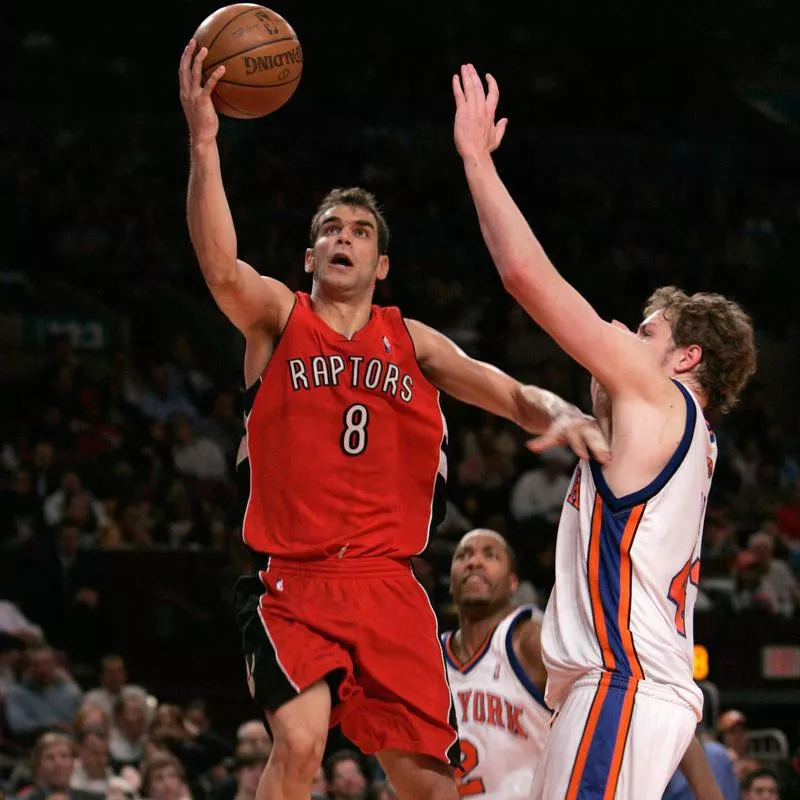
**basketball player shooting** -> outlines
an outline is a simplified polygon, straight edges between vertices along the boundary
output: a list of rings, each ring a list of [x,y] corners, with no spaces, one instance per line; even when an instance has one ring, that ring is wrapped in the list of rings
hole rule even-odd
[[[447,433],[439,402],[439,390],[513,421],[552,444],[568,441],[579,455],[607,459],[607,444],[596,423],[550,392],[521,385],[497,369],[468,357],[445,337],[421,323],[404,319],[398,309],[372,306],[374,287],[388,272],[389,229],[371,194],[358,188],[333,190],[313,216],[304,269],[313,276],[312,293],[294,292],[238,259],[236,235],[222,180],[217,144],[218,120],[201,74],[204,50],[192,61],[194,42],[183,53],[179,70],[180,94],[190,133],[191,159],[187,206],[189,232],[204,278],[218,306],[245,337],[246,430],[238,465],[250,488],[242,537],[263,563],[259,573],[238,582],[237,601],[249,686],[271,729],[275,742],[258,790],[258,800],[307,799],[325,747],[328,727],[336,724],[364,753],[376,753],[399,797],[408,800],[451,800],[458,796],[452,769],[460,760],[454,716],[434,612],[410,568],[410,557],[422,551],[443,510]]]
[[[450,591],[458,611],[459,629],[442,635],[450,685],[457,715],[462,754],[462,770],[458,781],[461,796],[478,796],[493,800],[529,800],[534,774],[544,747],[551,716],[544,699],[546,675],[540,649],[541,611],[532,605],[512,607],[512,598],[519,585],[516,556],[504,538],[493,530],[477,529],[467,533],[458,544],[451,563]]]
[[[473,65],[465,65],[452,81],[456,107],[454,136],[487,246],[507,290],[553,339],[592,375],[595,413],[610,433],[614,459],[604,467],[591,458],[579,461],[561,516],[557,544],[555,585],[546,609],[541,638],[548,678],[546,701],[557,713],[534,784],[534,798],[658,798],[690,744],[689,756],[700,747],[693,735],[702,710],[702,695],[693,680],[693,619],[704,514],[716,458],[716,439],[703,418],[704,410],[729,409],[756,368],[752,324],[739,305],[717,294],[701,293],[690,296],[672,287],[658,289],[650,298],[637,334],[602,320],[585,299],[556,271],[496,171],[491,155],[503,137],[507,120],[494,121],[499,95],[496,81],[487,75],[488,95]],[[716,796],[710,771],[702,758],[710,784],[706,796]]]

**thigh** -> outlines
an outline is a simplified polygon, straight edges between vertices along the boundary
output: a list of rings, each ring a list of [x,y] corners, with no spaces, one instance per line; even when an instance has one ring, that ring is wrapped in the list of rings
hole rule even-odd
[[[605,674],[593,683],[583,683],[571,690],[554,720],[534,782],[532,797],[536,800],[611,800],[659,800],[693,733],[695,725],[694,715],[685,705],[651,697],[631,679]]]
[[[409,570],[408,575],[377,582],[363,582],[359,588],[359,607],[368,611],[359,621],[354,653],[358,686],[364,692],[359,703],[343,708],[340,718],[343,733],[367,753],[391,749],[431,756],[445,764],[457,765],[460,761],[455,715],[448,683],[436,618],[424,591]]]
[[[336,676],[336,686],[353,685],[353,664],[347,649],[337,640],[335,632],[328,633],[325,628],[310,623],[314,616],[314,610],[304,593],[290,590],[291,595],[281,587],[272,586],[269,580],[262,582],[257,576],[243,586],[241,580],[237,590],[237,621],[242,633],[242,644],[248,687],[253,698],[260,708],[273,713],[319,681]],[[325,590],[324,585],[316,588],[316,597]]]
[[[452,767],[433,757],[399,750],[382,750],[377,753],[377,757],[399,800],[456,800],[459,796]]]
[[[618,782],[616,799],[638,798],[660,800],[670,779],[676,770],[696,730],[697,721],[693,711],[683,704],[649,696],[640,691],[635,702],[628,744]]]

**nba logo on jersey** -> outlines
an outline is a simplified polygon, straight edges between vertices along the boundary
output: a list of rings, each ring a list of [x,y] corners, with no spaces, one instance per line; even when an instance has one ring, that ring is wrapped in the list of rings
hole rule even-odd
[[[495,681],[499,680],[501,668],[501,663],[497,662],[494,669],[493,676],[493,680],[496,680]]]
[[[388,337],[384,336],[383,339],[383,343],[386,353],[389,354],[391,353],[391,346]]]

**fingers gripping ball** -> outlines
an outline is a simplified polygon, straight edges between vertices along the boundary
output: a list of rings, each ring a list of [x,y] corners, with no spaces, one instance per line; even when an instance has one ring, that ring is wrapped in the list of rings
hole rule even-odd
[[[302,49],[296,34],[287,21],[273,10],[254,4],[240,3],[220,8],[203,21],[194,36],[197,41],[197,51],[204,47],[209,50],[203,63],[203,80],[207,79],[220,66],[225,66],[225,71],[215,87],[211,97],[217,111],[231,117],[246,119],[262,117],[273,112],[286,103],[296,90],[302,73],[303,63]]]

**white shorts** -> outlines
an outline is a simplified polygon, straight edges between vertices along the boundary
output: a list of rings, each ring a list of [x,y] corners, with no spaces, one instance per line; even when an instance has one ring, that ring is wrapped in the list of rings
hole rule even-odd
[[[695,732],[697,721],[694,711],[678,698],[645,682],[610,673],[596,673],[579,680],[572,687],[554,719],[533,784],[532,800],[660,800]]]

